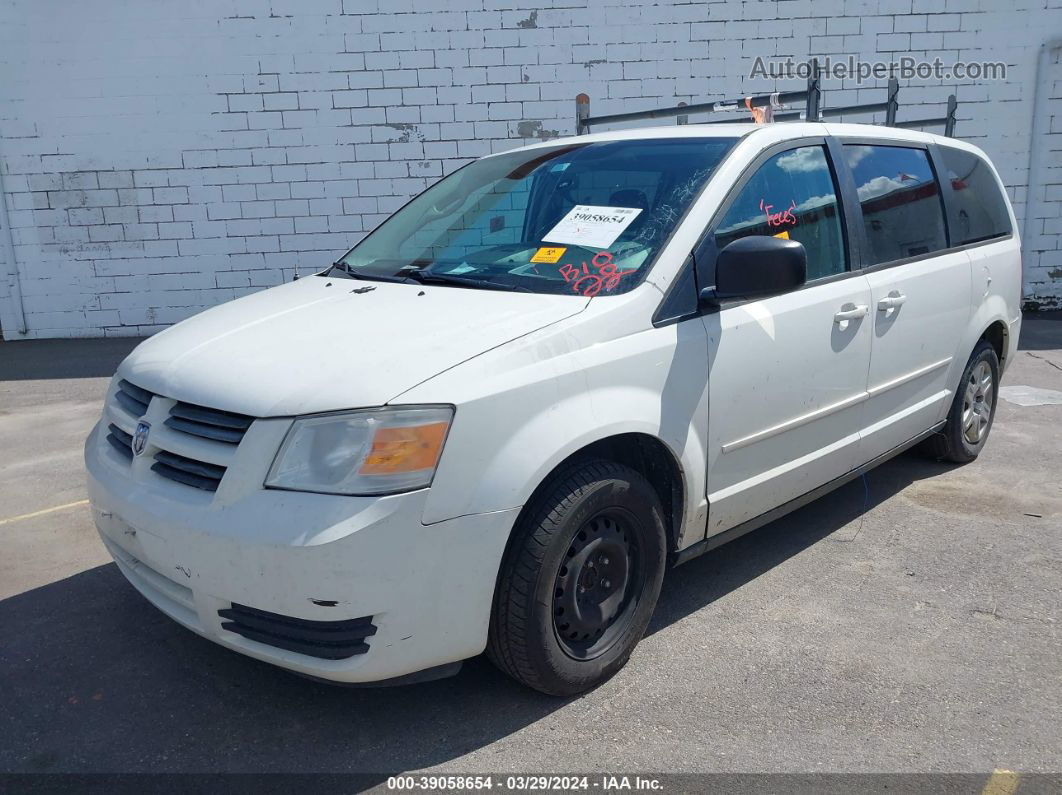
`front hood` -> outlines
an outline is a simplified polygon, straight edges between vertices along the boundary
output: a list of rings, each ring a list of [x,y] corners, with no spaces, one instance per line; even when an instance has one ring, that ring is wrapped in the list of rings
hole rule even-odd
[[[261,417],[294,415],[384,404],[415,385],[481,353],[582,311],[590,300],[579,297],[362,281],[312,276],[212,308],[145,341],[121,364],[119,375],[155,393],[206,406]]]

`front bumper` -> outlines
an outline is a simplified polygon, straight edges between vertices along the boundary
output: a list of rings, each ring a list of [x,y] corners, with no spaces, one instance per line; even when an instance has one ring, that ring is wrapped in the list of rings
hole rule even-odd
[[[427,490],[378,498],[357,498],[256,489],[229,500],[206,501],[192,488],[157,477],[136,477],[103,438],[98,425],[85,444],[89,495],[97,529],[123,574],[148,600],[180,624],[228,648],[303,674],[341,682],[371,682],[394,678],[475,656],[484,650],[496,576],[517,509],[465,516],[429,525],[421,524]],[[310,622],[351,622],[368,619],[375,632],[364,639],[368,649],[340,659],[325,659],[258,641],[227,628],[234,605]]]

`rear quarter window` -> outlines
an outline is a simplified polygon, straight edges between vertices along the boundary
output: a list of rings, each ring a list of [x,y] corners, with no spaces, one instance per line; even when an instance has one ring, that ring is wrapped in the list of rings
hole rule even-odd
[[[959,245],[1010,235],[1012,228],[1007,203],[998,182],[989,165],[984,159],[973,153],[948,147],[939,147],[946,177],[950,180],[956,209],[952,232],[953,242]]]

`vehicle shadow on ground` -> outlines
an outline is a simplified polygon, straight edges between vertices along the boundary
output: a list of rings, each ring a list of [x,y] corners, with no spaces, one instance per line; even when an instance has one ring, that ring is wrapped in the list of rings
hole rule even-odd
[[[544,718],[569,703],[522,688],[494,669],[483,657],[468,662],[456,678],[399,688],[346,689],[309,681],[223,649],[179,627],[138,596],[111,563],[0,602],[0,660],[8,685],[0,718],[0,771],[317,771],[386,774],[438,765],[490,744]],[[791,515],[670,572],[649,634],[667,628],[854,521],[866,509],[896,494],[911,482],[944,471],[945,466],[907,455],[870,473],[868,491],[858,480]]]
[[[872,470],[862,478],[855,480],[796,511],[668,572],[658,606],[647,632],[650,636],[740,587],[818,542],[845,528],[843,540],[853,540],[861,528],[860,518],[868,511],[897,494],[913,482],[941,474],[951,469],[953,465],[930,460],[912,450]]]
[[[1024,313],[1018,345],[1019,351],[1058,351],[1062,342],[1062,310],[1058,311],[1032,312]]]
[[[142,339],[125,337],[81,340],[56,339],[52,340],[0,341],[0,381],[63,379],[106,377],[112,376],[120,363]]]

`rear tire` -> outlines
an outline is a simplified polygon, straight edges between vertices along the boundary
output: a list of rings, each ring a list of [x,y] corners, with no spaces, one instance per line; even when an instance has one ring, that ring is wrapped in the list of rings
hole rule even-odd
[[[493,607],[487,653],[501,670],[527,686],[551,695],[570,696],[587,690],[610,678],[624,665],[646,629],[658,598],[666,562],[666,534],[663,510],[654,488],[634,469],[609,461],[591,460],[562,470],[542,489],[522,515],[503,561]]]
[[[941,431],[928,438],[922,445],[921,450],[932,458],[963,464],[976,459],[986,442],[993,423],[998,395],[999,375],[999,360],[994,348],[986,340],[981,340],[976,347],[963,373],[944,427]]]

